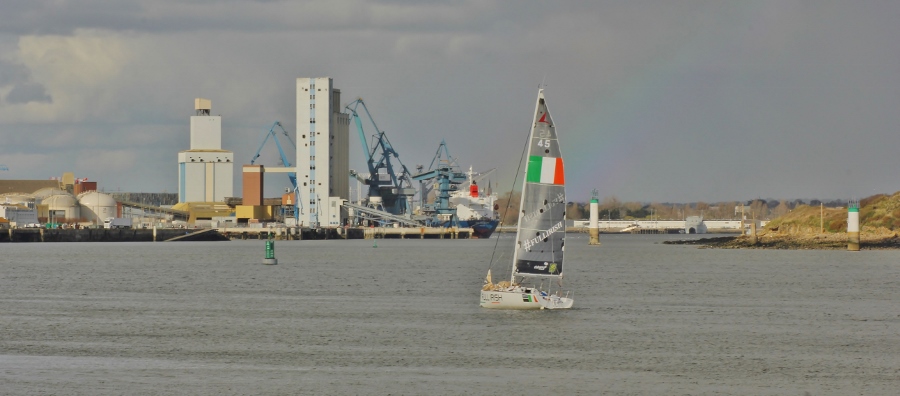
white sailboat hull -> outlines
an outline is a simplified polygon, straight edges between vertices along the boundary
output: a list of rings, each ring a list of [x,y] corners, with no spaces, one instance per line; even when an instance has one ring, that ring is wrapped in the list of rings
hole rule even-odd
[[[574,300],[573,298],[554,296],[556,295],[552,295],[548,297],[545,297],[542,303],[545,309],[570,309],[574,304]]]
[[[534,290],[524,290],[520,289],[509,291],[481,291],[481,297],[480,304],[482,308],[497,309],[532,310],[547,309],[568,309],[572,307],[575,301],[571,298],[551,295]]]

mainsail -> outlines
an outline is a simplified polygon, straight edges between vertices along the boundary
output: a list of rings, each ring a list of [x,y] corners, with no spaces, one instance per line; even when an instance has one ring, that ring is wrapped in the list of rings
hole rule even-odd
[[[563,257],[565,230],[565,212],[566,208],[564,166],[557,138],[556,130],[541,88],[539,95],[529,141],[527,169],[523,186],[517,232],[517,240],[513,266],[512,281],[517,276],[541,276],[560,277],[563,273]]]

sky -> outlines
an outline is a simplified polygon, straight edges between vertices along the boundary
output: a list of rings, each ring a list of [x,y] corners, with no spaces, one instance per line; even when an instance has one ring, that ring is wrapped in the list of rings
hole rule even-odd
[[[0,3],[0,159],[1,179],[46,179],[67,172],[96,181],[104,191],[177,192],[177,152],[189,149],[189,122],[195,97],[211,99],[213,115],[222,115],[223,148],[233,151],[236,159],[234,192],[240,195],[240,164],[249,163],[272,124],[279,120],[292,134],[296,125],[296,78],[331,76],[346,105],[360,96],[409,169],[430,163],[442,139],[463,168],[497,169],[489,178],[495,193],[521,187],[515,177],[532,119],[538,86],[543,86],[555,122],[566,167],[567,199],[585,202],[596,188],[601,198],[646,202],[721,202],[757,199],[851,199],[900,190],[900,23],[900,1],[686,1],[351,0],[332,1],[6,0]],[[351,128],[351,169],[365,168],[358,138]],[[277,151],[270,142],[258,163],[277,167]],[[267,197],[289,183],[275,175],[267,179]]]

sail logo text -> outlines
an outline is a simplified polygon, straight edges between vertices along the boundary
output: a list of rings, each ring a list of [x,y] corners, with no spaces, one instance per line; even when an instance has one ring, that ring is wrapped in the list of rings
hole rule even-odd
[[[552,234],[562,228],[565,223],[561,221],[539,235],[523,242],[523,248],[526,250],[531,250],[529,249],[540,241],[547,238]]]
[[[565,201],[564,193],[559,193],[555,199],[549,202],[546,206],[545,212],[551,208]],[[540,208],[522,217],[522,221],[525,222],[529,221],[540,214],[541,207]]]

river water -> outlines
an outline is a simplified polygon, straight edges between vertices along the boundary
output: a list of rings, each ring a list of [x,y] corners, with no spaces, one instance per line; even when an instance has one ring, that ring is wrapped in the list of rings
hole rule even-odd
[[[566,287],[575,290],[575,310],[522,312],[489,310],[478,307],[479,290],[496,243],[504,256],[494,272],[507,268],[513,240],[509,234],[490,240],[278,241],[275,250],[279,265],[263,266],[264,241],[158,243],[13,243],[0,245],[0,394],[110,395],[171,394],[212,395],[343,394],[476,395],[495,393],[522,395],[571,394],[673,395],[895,395],[900,387],[900,251],[812,251],[718,250],[660,243],[677,235],[601,235],[601,247],[588,247],[586,234],[570,234],[567,239]]]

